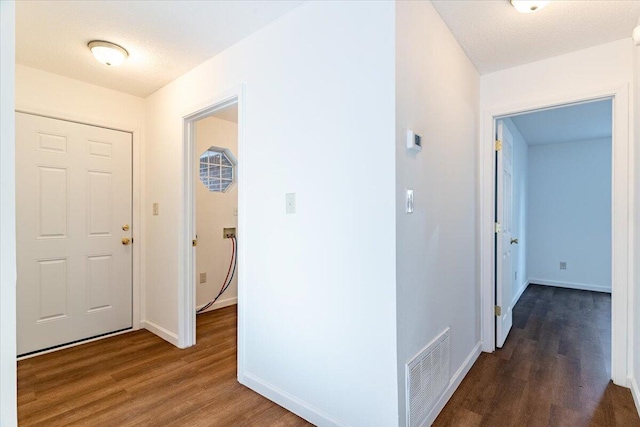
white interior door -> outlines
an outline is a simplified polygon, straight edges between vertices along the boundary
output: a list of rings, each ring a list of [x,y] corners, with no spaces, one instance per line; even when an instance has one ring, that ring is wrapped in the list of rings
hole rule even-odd
[[[504,126],[502,121],[497,122],[497,138],[501,143],[501,148],[497,153],[497,189],[496,193],[497,201],[497,209],[496,216],[500,229],[496,234],[496,305],[499,309],[500,314],[496,313],[496,347],[502,347],[512,326],[512,266],[511,245],[516,241],[512,241],[512,169],[513,147],[512,137],[508,129]]]
[[[132,135],[128,133],[21,113],[16,113],[17,249],[17,350],[20,355],[132,327],[132,246],[122,239],[131,239],[132,201]]]

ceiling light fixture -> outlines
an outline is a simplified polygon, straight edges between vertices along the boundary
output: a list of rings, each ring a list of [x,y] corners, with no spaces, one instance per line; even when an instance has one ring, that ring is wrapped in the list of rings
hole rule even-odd
[[[538,11],[545,7],[549,2],[549,1],[522,0],[510,0],[512,5],[518,12],[523,13],[530,13]]]
[[[88,43],[88,46],[97,60],[102,63],[109,66],[116,66],[121,64],[128,56],[128,52],[122,47],[106,41],[95,40]]]
[[[640,19],[639,17],[637,25],[634,29],[632,33],[632,37],[636,46],[640,46]]]

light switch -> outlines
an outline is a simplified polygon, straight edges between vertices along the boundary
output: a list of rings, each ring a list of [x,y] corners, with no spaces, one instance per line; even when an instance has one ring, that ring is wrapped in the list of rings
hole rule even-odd
[[[413,213],[414,209],[414,193],[412,189],[407,189],[406,192],[406,200],[405,213]]]
[[[158,202],[154,202],[153,205],[153,214],[154,216],[158,216],[159,214],[159,204]]]
[[[286,193],[286,214],[295,214],[296,212],[296,193]]]

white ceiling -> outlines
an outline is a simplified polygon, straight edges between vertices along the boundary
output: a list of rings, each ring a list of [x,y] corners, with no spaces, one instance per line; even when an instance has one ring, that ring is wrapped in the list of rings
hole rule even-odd
[[[292,0],[202,1],[190,0],[71,1],[65,0],[33,1],[17,0],[16,59],[18,63],[139,96],[146,96],[296,7],[304,1]],[[592,0],[553,1],[543,10],[530,14],[520,14],[505,0],[482,1],[433,0],[435,7],[478,69],[482,74],[557,55],[630,36],[640,14],[640,1]],[[94,60],[86,45],[93,39],[107,40],[125,47],[131,56],[120,67],[107,67]]]
[[[611,100],[599,101],[579,104],[529,113],[511,117],[512,120],[528,145],[536,145],[587,140],[602,138],[610,138],[612,134],[612,105]]]
[[[229,121],[234,123],[238,123],[238,104],[236,103],[219,110],[216,110],[210,117],[214,117],[222,120]]]
[[[509,0],[478,1],[450,0],[434,0],[433,4],[479,72],[483,74],[563,54],[577,50],[625,38],[630,37],[640,15],[640,1],[594,0],[573,0],[567,1],[553,0],[543,9],[535,13],[521,14],[510,5]]]
[[[161,87],[298,6],[302,1],[267,0],[253,1],[202,1],[180,0],[96,1],[38,1],[18,0],[16,8],[16,62],[22,64],[134,95],[145,97]],[[122,46],[129,52],[129,57],[120,67],[109,67],[96,62],[86,44],[92,40],[106,40]]]

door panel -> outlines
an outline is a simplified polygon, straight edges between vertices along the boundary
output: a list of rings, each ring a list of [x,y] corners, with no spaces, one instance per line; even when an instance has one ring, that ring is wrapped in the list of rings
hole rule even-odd
[[[496,235],[496,305],[501,307],[501,314],[496,316],[496,346],[501,349],[512,326],[512,284],[511,265],[512,261],[511,250],[512,226],[512,170],[513,144],[511,134],[500,120],[497,124],[498,140],[502,141],[502,147],[497,156],[497,209],[496,216],[502,230]]]
[[[88,171],[86,176],[88,200],[87,221],[89,227],[87,235],[91,237],[100,236],[110,236],[113,222],[111,215],[113,211],[112,194],[111,173],[107,172],[93,171]]]
[[[67,238],[68,211],[67,189],[68,185],[68,172],[66,168],[60,168],[41,166],[36,166],[37,181],[36,186],[36,190],[37,234],[38,238]]]
[[[41,260],[37,262],[36,290],[37,294],[38,312],[37,322],[46,320],[50,320],[67,316],[67,294],[68,288],[67,259],[54,259],[52,260]]]
[[[121,243],[123,237],[131,237],[131,230],[124,231],[122,227],[132,223],[132,135],[128,133],[21,113],[16,113],[17,241],[18,280],[17,285],[17,333],[18,354],[24,354],[132,327],[132,248]]]

